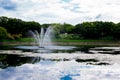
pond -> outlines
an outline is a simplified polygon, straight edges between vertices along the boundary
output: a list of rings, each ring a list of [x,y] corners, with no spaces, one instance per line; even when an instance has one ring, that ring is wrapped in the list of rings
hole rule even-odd
[[[64,50],[62,45],[60,49],[48,49],[50,50],[36,48],[36,46],[32,46],[33,47],[31,50],[31,46],[4,46],[0,46],[0,80],[119,80],[120,78],[120,57],[119,53],[120,51],[120,47],[112,47],[100,46],[96,46],[92,45],[94,46],[63,46],[66,47]]]

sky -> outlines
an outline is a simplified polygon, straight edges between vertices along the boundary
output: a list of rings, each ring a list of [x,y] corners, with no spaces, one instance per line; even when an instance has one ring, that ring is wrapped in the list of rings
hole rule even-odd
[[[75,25],[76,24],[88,21],[111,21],[116,23],[120,22],[120,0],[0,0],[0,16],[5,16],[13,18],[17,18],[21,19],[25,21],[35,21],[41,23],[39,24],[52,23],[67,23]]]
[[[119,80],[120,78],[120,65],[116,63],[112,65],[85,65],[85,63],[78,63],[74,60],[66,61],[60,61],[56,62],[58,61],[53,62],[48,60],[49,61],[45,60],[46,61],[41,60],[41,61],[35,64],[29,64],[27,63],[20,66],[13,67],[9,67],[2,69],[0,69],[0,79],[3,80]],[[18,62],[19,64],[19,61]]]

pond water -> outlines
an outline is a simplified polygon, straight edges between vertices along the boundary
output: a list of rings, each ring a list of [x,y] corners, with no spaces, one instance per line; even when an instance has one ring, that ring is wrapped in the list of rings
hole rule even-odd
[[[18,46],[0,46],[0,80],[120,80],[120,65],[119,61],[120,59],[119,50],[120,48],[118,47],[109,47],[91,46],[80,46],[74,47],[71,49],[51,50],[48,52],[39,52],[38,49],[28,49],[18,48]]]

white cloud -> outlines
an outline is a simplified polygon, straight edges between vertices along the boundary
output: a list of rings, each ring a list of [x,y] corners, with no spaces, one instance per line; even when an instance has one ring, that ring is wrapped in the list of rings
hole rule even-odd
[[[16,10],[12,11],[3,9],[0,7],[0,16],[4,16],[20,18],[20,19],[27,20],[29,21],[34,20],[41,23],[51,23],[58,22],[62,23],[65,22],[73,24],[76,24],[85,21],[92,21],[97,20],[108,21],[119,22],[120,20],[120,4],[119,0],[67,0],[68,2],[60,0],[11,0],[11,2],[14,2],[17,6],[16,5]],[[102,15],[97,18],[95,17],[99,15]]]
[[[9,67],[4,69],[0,69],[0,79],[3,80],[65,80],[69,79],[70,80],[73,79],[71,80],[119,80],[120,76],[120,65],[118,64],[111,65],[107,66],[89,65],[84,65],[84,63],[78,63],[74,61],[76,60],[73,60],[69,61],[62,61],[58,62],[46,61],[40,61],[39,63],[33,64],[24,64],[20,66],[13,67]],[[64,78],[67,77],[68,77],[68,78]],[[72,78],[70,79],[69,78],[70,78]]]

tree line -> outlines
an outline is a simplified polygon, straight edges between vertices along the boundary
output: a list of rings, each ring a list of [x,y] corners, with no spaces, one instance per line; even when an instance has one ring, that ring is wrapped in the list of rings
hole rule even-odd
[[[62,24],[58,23],[45,24],[41,24],[37,22],[33,21],[24,21],[20,19],[12,18],[10,18],[3,16],[1,18],[0,16],[0,31],[0,35],[4,33],[5,34],[9,34],[7,36],[8,39],[15,39],[25,37],[27,37],[26,34],[29,30],[33,30],[32,31],[36,30],[40,31],[41,26],[42,27],[47,28],[49,26],[55,27],[54,28],[54,34],[55,38],[73,39],[120,39],[120,23],[106,22],[100,21],[86,22],[80,23],[76,25],[67,24],[67,23]],[[5,37],[4,37],[5,35],[4,36],[0,37],[0,39],[5,38],[7,37]],[[1,28],[5,28],[3,29],[1,29]]]

